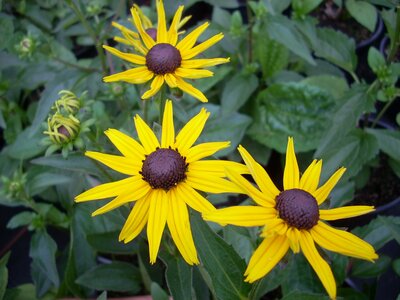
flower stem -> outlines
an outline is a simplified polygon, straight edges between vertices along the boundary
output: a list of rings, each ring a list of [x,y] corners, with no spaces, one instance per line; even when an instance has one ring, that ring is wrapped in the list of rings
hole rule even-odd
[[[160,90],[158,94],[159,104],[160,105],[159,108],[160,113],[159,116],[159,124],[161,125],[163,120],[164,106],[165,106],[166,98],[165,100],[166,94],[165,85],[163,85]]]
[[[376,126],[378,122],[382,117],[388,109],[390,106],[394,101],[392,101],[396,98],[394,98],[392,99],[386,103],[382,110],[379,113],[373,122],[371,126],[371,128],[375,128],[375,126]]]
[[[397,9],[396,18],[395,32],[394,34],[393,41],[391,41],[390,50],[388,58],[388,63],[390,63],[394,60],[396,53],[398,49],[399,44],[400,28],[400,6],[397,6],[396,11]]]

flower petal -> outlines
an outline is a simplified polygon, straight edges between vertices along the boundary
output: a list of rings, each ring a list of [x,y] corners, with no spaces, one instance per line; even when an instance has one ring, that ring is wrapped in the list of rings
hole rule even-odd
[[[230,207],[208,212],[202,214],[203,220],[211,221],[222,224],[228,224],[247,227],[261,226],[265,225],[267,219],[276,218],[276,210],[273,208],[269,208],[257,206],[233,206],[235,207]]]
[[[215,207],[205,198],[196,191],[189,185],[183,182],[176,186],[176,195],[184,200],[186,203],[188,205],[193,209],[200,212],[205,212],[214,211]]]
[[[139,144],[136,140],[120,131],[115,129],[109,129],[105,131],[106,135],[110,140],[124,156],[141,162],[144,158],[145,151],[142,145]]]
[[[171,73],[166,73],[168,74],[164,74],[164,79],[166,83],[167,83],[169,87],[174,88],[178,87],[177,86],[176,77]]]
[[[336,208],[324,210],[322,209],[319,210],[320,215],[320,219],[325,220],[335,220],[354,217],[366,214],[371,212],[375,210],[373,206],[348,206],[346,207]]]
[[[182,52],[188,50],[193,47],[193,46],[197,41],[198,37],[205,31],[210,24],[207,22],[205,22],[205,23],[195,29],[179,42],[176,46],[176,48]]]
[[[135,32],[122,25],[118,23],[113,21],[112,24],[112,26],[116,28],[121,31],[126,30],[124,31],[129,32],[130,35],[135,38],[138,39],[139,37],[138,33]]]
[[[169,192],[170,194],[169,201],[169,212],[167,222],[171,235],[179,251],[182,255],[184,259],[189,265],[198,264],[199,262],[197,257],[197,253],[193,239],[190,224],[188,211],[185,203],[180,197],[181,195],[177,194],[175,189],[171,189]]]
[[[149,249],[150,263],[154,264],[156,260],[161,240],[169,211],[169,204],[170,200],[167,198],[169,197],[165,191],[160,189],[155,189],[157,190],[153,190],[150,204],[149,213],[148,223],[147,228],[147,234],[149,245]]]
[[[162,127],[161,148],[167,148],[174,145],[175,135],[173,117],[173,109],[172,102],[171,100],[167,100],[165,104],[164,112],[163,116]]]
[[[199,90],[195,88],[190,84],[186,82],[182,79],[180,77],[176,77],[177,86],[182,90],[202,102],[208,102],[208,100],[203,93]]]
[[[225,167],[240,174],[248,174],[249,172],[248,168],[244,165],[236,162],[219,160],[202,160],[200,161],[195,161],[190,163],[188,167],[188,171],[193,172],[208,172],[214,176],[222,177],[226,177]]]
[[[146,197],[135,202],[134,206],[131,211],[123,227],[119,236],[119,241],[123,241],[127,243],[132,240],[139,235],[142,230],[147,222],[149,213],[149,209],[151,200],[151,194],[148,194]]]
[[[190,49],[186,50],[186,49],[181,51],[181,55],[183,60],[187,60],[192,58],[203,52],[218,42],[224,37],[223,33],[218,33],[220,34],[217,34],[205,41]]]
[[[223,193],[243,193],[243,191],[240,187],[229,181],[215,176],[210,175],[209,173],[203,172],[187,172],[186,175],[187,175],[186,182],[188,184],[195,189],[209,193],[214,193],[218,194]]]
[[[230,60],[230,58],[213,58],[209,59],[203,59],[183,60],[180,67],[184,68],[191,69],[209,67],[225,63],[228,63]]]
[[[288,141],[286,153],[286,161],[284,170],[283,181],[284,190],[292,189],[300,187],[299,186],[299,169],[294,148],[293,138],[289,136]]]
[[[168,38],[166,26],[166,20],[164,7],[163,2],[162,0],[157,0],[156,3],[158,19],[157,32],[157,43],[166,43],[168,42]]]
[[[176,45],[178,38],[178,30],[180,26],[180,22],[184,6],[180,5],[182,6],[179,6],[175,13],[174,17],[170,26],[168,33],[168,43],[169,43],[174,46]]]
[[[316,199],[318,203],[318,205],[322,204],[327,198],[330,193],[346,170],[346,168],[342,167],[336,171],[327,181],[324,185],[319,188],[313,193],[312,194]]]
[[[334,277],[330,268],[326,261],[321,257],[319,253],[314,244],[313,239],[311,235],[308,231],[301,231],[300,245],[301,249],[304,255],[314,270],[317,274],[331,299],[336,299],[336,283]]]
[[[102,163],[114,170],[121,173],[128,175],[137,175],[140,170],[142,166],[141,161],[135,161],[131,159],[125,158],[127,157],[100,153],[99,152],[85,151],[85,155]]]
[[[186,151],[190,148],[200,135],[210,114],[206,109],[202,108],[200,112],[189,121],[181,130],[177,136],[176,139],[175,147],[178,148],[179,152],[185,156],[186,155]]]
[[[192,79],[197,79],[201,78],[210,77],[214,75],[214,73],[208,70],[202,69],[188,69],[180,67],[176,69],[174,73],[175,75],[180,77]]]
[[[152,78],[154,74],[148,70],[146,66],[142,67],[137,67],[121,72],[104,77],[103,80],[105,82],[126,81],[128,81],[133,84],[139,84],[144,83],[148,81]]]
[[[156,148],[160,147],[160,145],[157,138],[149,126],[143,121],[139,115],[134,116],[134,121],[138,136],[144,148],[146,154],[150,154],[152,152],[156,150]]]
[[[336,229],[320,221],[319,220],[318,224],[311,229],[311,234],[313,239],[322,247],[330,251],[336,252],[344,255],[362,259],[372,261],[378,258],[378,256],[375,252],[374,248],[370,244],[366,242],[354,235],[348,232],[341,230]]]
[[[150,89],[147,91],[142,95],[142,99],[147,99],[151,97],[157,93],[160,89],[164,82],[164,76],[162,75],[157,75],[153,80],[151,84]]]
[[[306,170],[301,177],[299,185],[299,188],[304,190],[308,192],[309,193],[313,193],[317,189],[319,182],[322,166],[322,160],[313,160],[313,161]]]
[[[288,239],[290,247],[294,253],[299,253],[300,249],[300,247],[299,240],[301,236],[300,232],[297,228],[293,227],[289,227],[286,232],[286,235]]]
[[[112,54],[125,60],[130,62],[134,64],[143,65],[147,64],[146,63],[146,61],[145,57],[138,55],[130,53],[125,53],[118,50],[112,47],[105,45],[102,47]]]
[[[142,25],[142,23],[137,8],[133,7],[132,9],[131,7],[131,12],[133,19],[134,24],[138,31],[143,42],[147,48],[147,49],[151,49],[155,44],[155,41],[147,34]]]
[[[251,283],[259,279],[269,273],[272,269],[282,258],[286,254],[289,247],[289,243],[286,236],[276,235],[262,241],[262,242],[255,251],[250,259],[249,263],[244,275],[248,277],[244,280]]]
[[[201,159],[210,156],[214,154],[220,150],[226,148],[230,146],[230,142],[226,141],[227,142],[212,142],[199,144],[195,146],[188,149],[184,155],[186,156],[186,162],[189,163],[200,160]]]

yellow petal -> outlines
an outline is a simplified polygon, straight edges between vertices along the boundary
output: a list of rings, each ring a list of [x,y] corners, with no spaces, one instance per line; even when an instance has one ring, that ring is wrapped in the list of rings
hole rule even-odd
[[[193,47],[193,46],[196,42],[198,38],[206,29],[210,24],[207,22],[205,22],[205,23],[195,29],[179,42],[176,46],[177,49],[181,51],[185,51],[188,50]]]
[[[164,76],[162,75],[157,75],[152,81],[150,89],[147,91],[142,95],[142,99],[147,99],[151,97],[157,93],[163,84],[164,82]]]
[[[186,175],[187,175],[186,182],[188,184],[192,187],[198,190],[210,193],[217,193],[215,194],[224,193],[243,193],[243,191],[240,187],[229,181],[215,176],[213,176],[207,173],[199,172],[187,172]]]
[[[237,185],[250,197],[259,205],[265,207],[274,207],[276,203],[273,199],[271,199],[260,191],[244,178],[236,172],[233,172],[229,169],[225,169],[226,173],[228,177],[231,181]]]
[[[143,12],[137,4],[133,4],[134,8],[136,8],[142,22],[145,29],[152,28],[153,26],[152,22],[151,21]]]
[[[306,170],[301,177],[300,181],[299,188],[311,193],[315,192],[318,186],[322,167],[322,160],[313,160],[313,161]]]
[[[318,203],[318,205],[322,204],[327,198],[332,190],[340,179],[346,170],[344,167],[342,167],[336,171],[327,181],[324,185],[319,188],[313,193],[312,194],[316,199]]]
[[[200,135],[210,114],[203,107],[200,112],[187,123],[181,130],[177,136],[175,146],[181,154],[186,155],[186,151],[190,148]]]
[[[236,162],[219,160],[202,160],[200,161],[195,161],[189,164],[188,171],[193,172],[208,172],[214,176],[222,177],[226,177],[225,168],[227,168],[240,174],[249,174],[248,168],[244,165]]]
[[[123,156],[119,156],[100,153],[99,152],[85,151],[85,155],[102,163],[114,170],[121,173],[128,175],[137,175],[141,169],[142,165],[141,161],[136,161],[127,158]]]
[[[300,250],[299,240],[300,238],[300,232],[297,228],[293,227],[289,227],[287,231],[286,230],[286,235],[288,239],[290,247],[294,253],[298,253]]]
[[[150,203],[151,194],[146,196],[146,197],[135,202],[135,204],[130,213],[123,227],[119,236],[119,241],[125,240],[125,244],[126,243],[134,239],[142,230],[147,222],[148,218]]]
[[[208,102],[208,100],[203,93],[199,90],[195,88],[190,84],[186,82],[182,79],[180,77],[176,77],[177,86],[182,90],[202,102]]]
[[[326,262],[320,255],[314,244],[311,234],[307,231],[301,231],[300,245],[301,249],[304,255],[320,279],[328,294],[332,299],[336,299],[336,283],[333,275],[331,270],[329,266]]]
[[[210,77],[214,75],[214,73],[208,70],[200,69],[189,69],[180,67],[176,69],[174,73],[175,75],[180,77],[192,79],[197,79],[201,78]]]
[[[204,220],[216,222],[217,223],[248,227],[261,226],[265,225],[267,219],[276,218],[276,210],[272,208],[268,208],[257,206],[233,206],[235,207],[230,207],[208,212],[202,214]]]
[[[147,49],[151,49],[155,44],[155,42],[145,31],[142,25],[142,23],[138,13],[138,10],[135,8],[131,8],[131,13],[133,18],[134,24],[136,27]]]
[[[182,68],[193,69],[198,68],[202,68],[209,67],[225,63],[228,63],[230,60],[230,58],[214,58],[210,59],[200,59],[186,60],[182,61],[181,66]]]
[[[176,11],[173,19],[168,32],[168,36],[169,40],[168,41],[171,45],[175,46],[177,42],[178,36],[178,31],[182,14],[184,7],[182,5],[178,7],[177,11]]]
[[[264,196],[264,198],[268,198],[270,203],[275,202],[275,198],[280,194],[280,192],[272,181],[268,174],[262,166],[256,162],[250,154],[243,146],[239,145],[238,149],[244,161],[248,167],[255,181],[262,192]]]
[[[255,251],[250,259],[248,266],[245,272],[245,276],[247,276],[245,280],[246,281],[251,283],[261,278],[270,272],[274,266],[278,263],[287,252],[289,248],[289,242],[285,236],[276,235],[262,241],[262,242]]]
[[[106,46],[108,45],[103,45],[104,50],[105,49],[112,54],[121,58],[134,64],[144,65],[146,64],[146,60],[145,57],[138,55],[130,53],[125,53],[118,50],[112,47]]]
[[[191,18],[192,16],[190,15],[185,17],[179,22],[178,27],[178,29],[182,28]]]
[[[186,202],[187,206],[188,205],[193,209],[200,212],[205,212],[214,211],[215,207],[205,198],[196,191],[189,185],[183,182],[176,186],[176,196],[182,199]]]
[[[135,32],[122,25],[118,23],[113,21],[112,24],[112,26],[116,28],[121,31],[125,30],[127,32],[135,38],[138,39],[139,37],[139,35]]]
[[[185,157],[186,155],[186,162],[189,163],[200,160],[201,159],[210,156],[214,154],[220,150],[226,148],[230,146],[230,142],[226,141],[227,142],[212,142],[199,144],[187,150],[184,154]]]
[[[160,244],[167,218],[169,209],[169,200],[167,194],[164,190],[158,189],[152,191],[152,196],[150,204],[149,213],[148,223],[147,228],[147,234],[149,245],[149,249],[150,263],[154,264],[156,260]]]
[[[175,135],[173,117],[173,109],[172,102],[171,100],[167,100],[165,104],[164,112],[163,116],[162,127],[161,148],[167,148],[174,145]]]
[[[94,187],[86,191],[75,197],[75,202],[79,202],[90,201],[94,200],[103,199],[116,196],[123,193],[124,189],[129,189],[133,186],[139,181],[143,181],[142,180],[141,176],[132,176],[134,177],[129,177],[121,180],[109,183],[102,184]]]
[[[103,80],[105,82],[126,81],[128,81],[133,84],[139,84],[144,83],[148,81],[153,77],[153,73],[148,70],[146,66],[142,67],[138,67],[121,72],[111,75],[104,77]]]
[[[192,235],[191,230],[188,211],[185,202],[176,194],[174,188],[169,191],[170,194],[169,201],[169,212],[167,222],[171,235],[179,251],[186,262],[190,265],[197,264],[199,263],[195,246]]]
[[[278,217],[275,218],[266,220],[265,225],[260,235],[261,237],[268,238],[275,235],[276,234],[282,235],[286,235],[287,231],[288,231],[289,227],[286,222],[281,219]]]
[[[156,136],[149,126],[143,121],[139,115],[134,116],[134,121],[138,136],[144,148],[146,154],[149,154],[154,151],[158,148],[160,147],[160,145]]]
[[[183,50],[181,51],[181,55],[183,60],[187,60],[192,58],[203,52],[221,40],[225,36],[221,33],[220,33],[216,35],[215,35],[207,40],[196,46],[188,50]]]
[[[320,219],[325,220],[335,220],[347,218],[354,217],[366,214],[371,212],[375,210],[373,206],[348,206],[346,207],[336,208],[324,210],[322,209],[319,211],[320,215]]]
[[[294,148],[293,138],[289,136],[288,141],[286,153],[286,161],[284,171],[283,182],[284,190],[294,189],[299,187],[299,169]]]
[[[157,32],[157,43],[167,43],[168,41],[168,39],[166,27],[165,12],[162,0],[157,0],[156,3],[158,19]]]
[[[138,161],[141,162],[144,158],[145,151],[142,145],[141,145],[134,139],[118,130],[114,129],[109,129],[105,131],[106,135],[122,154],[127,157],[134,161]]]
[[[165,74],[164,75],[164,79],[166,83],[167,83],[169,87],[174,88],[178,87],[177,86],[176,78],[173,74],[169,73]]]

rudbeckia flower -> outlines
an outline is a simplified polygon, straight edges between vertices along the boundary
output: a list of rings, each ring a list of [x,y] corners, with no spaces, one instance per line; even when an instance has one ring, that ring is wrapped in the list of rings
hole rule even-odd
[[[178,41],[178,30],[184,6],[179,6],[170,25],[169,30],[167,30],[163,0],[157,0],[156,4],[158,16],[157,32],[147,32],[143,26],[139,11],[136,6],[131,9],[134,24],[138,31],[140,39],[129,38],[129,34],[125,34],[125,38],[132,44],[139,54],[125,53],[108,46],[102,46],[109,52],[135,65],[133,68],[128,70],[105,77],[103,81],[108,82],[122,81],[134,84],[142,84],[152,80],[149,90],[142,95],[142,99],[147,99],[155,95],[166,82],[172,88],[178,88],[203,102],[208,101],[203,93],[184,80],[184,78],[189,79],[195,79],[213,76],[212,72],[203,68],[229,62],[229,58],[192,59],[222,39],[224,35],[221,33],[217,34],[202,43],[195,45],[198,38],[210,24],[206,22]]]
[[[254,186],[234,170],[227,169],[227,176],[240,187],[256,202],[257,206],[241,206],[226,208],[202,214],[204,219],[225,224],[231,224],[239,226],[264,226],[261,235],[264,239],[252,255],[245,273],[246,281],[251,283],[268,274],[287,252],[290,247],[294,253],[302,252],[320,279],[323,285],[331,298],[336,298],[336,286],[334,277],[328,264],[321,256],[314,243],[325,249],[349,256],[372,261],[378,257],[372,246],[349,232],[336,229],[328,225],[326,221],[358,216],[373,211],[373,206],[352,206],[329,209],[320,209],[319,207],[326,199],[345,171],[343,167],[338,169],[322,186],[318,187],[322,165],[322,160],[314,160],[301,176],[299,170],[294,149],[293,139],[289,138],[287,147],[286,158],[283,180],[284,191],[279,191],[261,165],[257,163],[247,151],[240,145],[238,149],[258,187]]]
[[[129,177],[115,182],[102,184],[82,193],[75,198],[75,202],[81,202],[115,197],[112,201],[93,212],[94,216],[107,212],[129,202],[135,203],[123,227],[119,237],[120,241],[128,242],[135,239],[147,223],[147,235],[149,246],[150,262],[155,263],[165,225],[167,224],[173,240],[185,260],[189,264],[198,264],[198,259],[191,232],[187,205],[198,212],[206,212],[215,210],[214,206],[197,191],[202,191],[207,193],[242,192],[240,188],[225,178],[224,168],[229,167],[240,173],[248,173],[246,166],[235,162],[215,160],[201,160],[229,146],[230,142],[213,142],[203,143],[193,146],[203,129],[209,114],[204,108],[184,126],[177,136],[175,136],[172,101],[167,100],[164,111],[161,136],[160,142],[148,125],[137,114],[134,119],[135,125],[140,142],[115,129],[109,129],[105,133],[111,141],[123,155],[120,156],[87,151],[86,155]]]

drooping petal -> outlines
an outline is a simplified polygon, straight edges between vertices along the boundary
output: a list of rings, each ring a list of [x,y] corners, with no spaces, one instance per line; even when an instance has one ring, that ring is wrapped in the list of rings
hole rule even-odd
[[[300,240],[301,235],[300,231],[297,228],[293,227],[289,227],[286,233],[286,235],[288,239],[290,247],[294,253],[299,253],[300,249],[299,238]]]
[[[276,196],[278,196],[280,192],[272,181],[268,174],[262,166],[256,162],[250,154],[243,146],[239,145],[238,149],[244,161],[248,167],[255,181],[265,196],[271,201],[275,201]]]
[[[105,82],[125,81],[129,81],[131,83],[135,84],[139,84],[144,83],[148,81],[152,78],[154,74],[147,69],[147,67],[143,66],[145,67],[138,67],[121,72],[104,77],[103,80]]]
[[[375,252],[374,248],[370,244],[366,242],[354,235],[348,232],[341,230],[336,229],[320,221],[319,221],[317,225],[313,227],[310,231],[313,239],[322,247],[330,251],[336,252],[344,255],[362,259],[372,261],[378,258],[378,256]]]
[[[153,80],[151,84],[150,89],[147,91],[142,95],[142,99],[147,99],[151,97],[157,93],[160,89],[164,82],[164,76],[162,75],[157,75]]]
[[[188,69],[181,67],[180,67],[175,70],[174,74],[177,76],[190,79],[197,79],[201,78],[210,77],[214,75],[214,73],[208,70],[202,69]]]
[[[332,271],[327,263],[320,255],[314,244],[313,239],[311,235],[308,231],[301,231],[300,245],[301,249],[304,255],[320,279],[328,294],[332,299],[336,299],[336,283]]]
[[[272,208],[268,208],[259,206],[236,206],[232,207],[224,208],[209,212],[207,212],[202,214],[204,220],[211,221],[222,224],[228,224],[247,227],[261,226],[265,225],[267,219],[276,218],[276,210]]]
[[[226,177],[225,169],[227,168],[240,174],[248,174],[249,172],[248,168],[244,165],[236,162],[219,160],[203,160],[199,161],[195,161],[189,164],[188,171],[193,172],[208,172],[214,176],[222,177]]]
[[[285,221],[278,217],[275,218],[266,220],[265,225],[261,232],[260,236],[264,238],[271,238],[269,237],[276,235],[274,234],[282,235],[286,235],[287,231],[288,231],[289,227]]]
[[[151,49],[155,44],[155,41],[147,34],[142,25],[142,23],[137,9],[135,8],[131,8],[131,12],[133,19],[134,24],[138,31],[140,36],[144,43],[147,48],[147,49]]]
[[[205,22],[205,23],[195,29],[179,42],[176,46],[176,48],[180,51],[186,51],[193,47],[193,46],[196,42],[198,38],[207,28],[210,24],[207,22]]]
[[[120,194],[124,189],[129,188],[133,185],[137,184],[138,180],[142,180],[141,176],[132,176],[134,177],[129,177],[121,180],[109,183],[102,184],[94,187],[86,191],[75,197],[75,202],[80,202],[89,201],[108,198],[116,196]]]
[[[173,111],[172,102],[171,100],[167,100],[165,104],[164,112],[163,116],[162,127],[161,148],[167,148],[174,145],[175,135],[173,117]]]
[[[153,26],[151,21],[143,12],[137,4],[133,4],[134,8],[138,10],[137,11],[142,22],[144,29],[152,28]]]
[[[196,191],[189,185],[183,182],[176,186],[176,197],[177,197],[185,201],[187,205],[188,205],[193,209],[200,212],[205,212],[214,211],[215,207],[205,198]]]
[[[155,263],[164,229],[169,211],[169,204],[170,200],[167,198],[169,197],[165,191],[160,189],[152,190],[152,196],[150,204],[149,213],[148,223],[147,228],[147,234],[149,245],[149,250],[150,262],[151,264]]]
[[[181,154],[186,155],[186,151],[190,148],[200,135],[210,114],[206,109],[202,108],[200,112],[189,121],[181,130],[177,136],[175,146]]]
[[[230,180],[237,185],[250,197],[259,205],[265,207],[274,207],[275,205],[275,200],[269,197],[260,191],[255,187],[248,181],[236,172],[232,172],[230,169],[226,169],[226,173]]]
[[[182,5],[178,7],[177,11],[176,11],[173,19],[168,32],[168,36],[169,40],[168,41],[171,45],[175,46],[177,42],[178,38],[178,31],[182,14],[184,7]]]
[[[163,2],[162,0],[157,0],[156,3],[158,19],[157,32],[157,43],[167,43],[168,41],[167,31],[166,26],[166,20],[164,7]]]
[[[294,146],[293,138],[289,136],[288,141],[286,153],[286,161],[284,171],[283,182],[284,190],[294,189],[299,187],[299,168],[297,162]]]
[[[229,181],[216,176],[213,176],[207,173],[199,172],[187,172],[186,183],[192,187],[198,190],[210,193],[214,193],[218,194],[223,193],[242,193],[244,192],[240,187]]]
[[[373,206],[348,206],[346,207],[336,208],[324,210],[325,209],[320,209],[319,211],[320,215],[320,219],[325,220],[335,220],[354,217],[366,214],[371,212],[375,210]]]
[[[102,163],[114,170],[121,173],[128,175],[137,175],[140,170],[142,166],[141,161],[136,161],[131,159],[125,158],[127,157],[100,153],[99,152],[85,151],[85,155]]]
[[[157,147],[160,147],[160,145],[157,138],[154,133],[148,125],[143,121],[139,115],[134,116],[134,121],[138,136],[144,148],[146,154],[150,154],[151,152],[155,151]]]
[[[326,182],[324,185],[319,188],[313,193],[312,194],[316,199],[318,203],[318,205],[322,204],[327,198],[332,190],[340,179],[346,170],[346,168],[342,167],[336,171]]]
[[[230,146],[230,141],[225,141],[227,142],[212,142],[199,144],[188,149],[184,155],[185,157],[186,155],[186,162],[189,163],[200,160],[201,159],[210,156],[214,154],[220,150],[226,148]]]
[[[208,102],[208,100],[203,93],[199,90],[195,88],[190,84],[186,82],[182,79],[180,77],[176,77],[177,86],[182,90],[202,102]]]
[[[274,266],[278,263],[287,252],[289,248],[289,243],[286,236],[276,235],[266,239],[265,238],[255,251],[250,259],[249,263],[244,275],[248,277],[244,280],[251,283],[261,278],[270,272]]]
[[[119,241],[123,241],[123,239],[126,244],[139,235],[142,230],[147,222],[149,213],[151,194],[148,194],[146,197],[135,202],[135,204],[130,213],[123,227],[119,236]]]
[[[167,223],[172,237],[179,251],[184,259],[189,265],[198,264],[197,252],[194,243],[191,230],[188,211],[185,202],[176,194],[174,188],[169,191],[170,194],[169,201],[169,213],[167,219]]]
[[[207,40],[192,48],[187,50],[186,49],[181,51],[181,55],[183,60],[188,60],[196,56],[202,52],[203,52],[218,42],[224,37],[223,33],[220,33],[215,35]]]
[[[138,33],[135,32],[122,25],[118,23],[113,21],[112,24],[112,26],[116,28],[121,31],[126,30],[124,31],[129,32],[130,35],[135,38],[138,39],[139,37]]]
[[[230,60],[230,58],[213,58],[209,59],[200,59],[186,60],[182,61],[181,66],[182,68],[193,69],[209,67],[225,63],[228,63]]]
[[[174,88],[178,87],[177,86],[177,83],[175,75],[171,73],[166,73],[168,74],[164,74],[164,79],[166,83],[167,83],[169,87]]]
[[[118,50],[112,47],[105,45],[102,47],[112,54],[125,60],[130,62],[134,64],[143,65],[147,64],[146,63],[146,61],[145,57],[138,55],[130,53],[125,53]]]
[[[319,182],[322,166],[322,160],[313,160],[313,161],[306,170],[301,177],[300,181],[299,188],[304,190],[312,194],[317,189]]]
[[[142,145],[141,145],[134,139],[118,130],[114,129],[109,129],[105,131],[106,135],[110,140],[124,156],[129,158],[135,161],[142,161],[144,158],[145,151]]]

